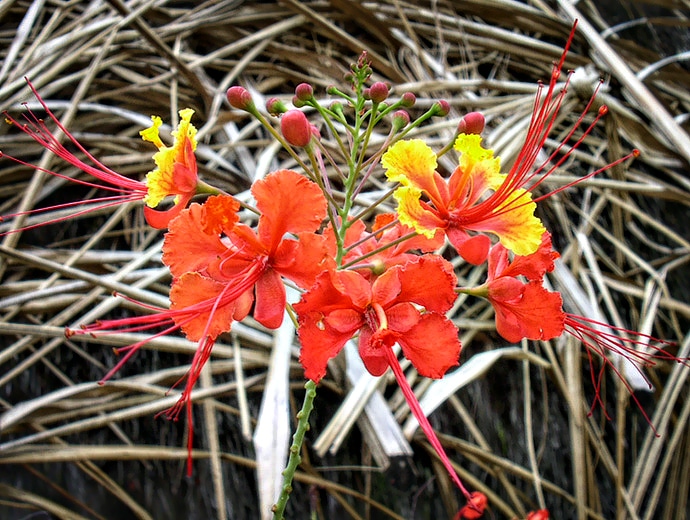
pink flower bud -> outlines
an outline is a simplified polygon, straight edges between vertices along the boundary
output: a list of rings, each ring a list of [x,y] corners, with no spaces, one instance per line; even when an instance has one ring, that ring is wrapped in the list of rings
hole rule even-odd
[[[443,117],[447,116],[450,111],[450,107],[449,103],[445,100],[438,100],[432,107],[432,115],[437,116]]]
[[[396,132],[408,125],[410,122],[410,117],[408,113],[404,110],[398,110],[393,113],[393,121],[392,126]]]
[[[312,136],[312,128],[305,114],[298,110],[288,110],[281,118],[281,131],[287,142],[292,145],[298,147],[305,147],[310,143]]]
[[[460,121],[457,128],[458,133],[471,134],[481,134],[485,126],[485,117],[479,112],[470,112],[463,117]]]
[[[226,94],[228,100],[231,106],[239,110],[254,111],[255,107],[253,100],[248,90],[240,86],[234,86],[229,88]]]
[[[273,116],[277,116],[282,114],[286,112],[287,108],[283,102],[277,98],[273,97],[266,102],[266,109],[269,114]]]
[[[376,103],[380,103],[386,100],[389,94],[389,90],[386,84],[382,82],[375,82],[369,89],[369,96],[372,101]]]
[[[413,107],[416,102],[416,95],[411,92],[406,92],[402,94],[401,99],[401,106],[408,108]]]
[[[310,101],[313,97],[313,88],[310,84],[306,83],[300,83],[295,90],[295,94],[296,98],[303,102]]]

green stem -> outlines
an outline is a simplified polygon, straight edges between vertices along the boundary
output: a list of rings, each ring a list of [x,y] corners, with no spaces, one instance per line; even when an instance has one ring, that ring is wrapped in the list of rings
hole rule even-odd
[[[296,471],[302,459],[300,454],[306,432],[309,428],[309,417],[313,407],[313,402],[316,396],[316,383],[310,380],[305,383],[306,392],[302,408],[297,415],[298,423],[296,431],[293,437],[293,442],[290,448],[290,452],[287,467],[282,473],[284,478],[282,490],[277,502],[272,509],[274,514],[273,520],[284,520],[284,512],[290,495],[292,491],[292,482]]]

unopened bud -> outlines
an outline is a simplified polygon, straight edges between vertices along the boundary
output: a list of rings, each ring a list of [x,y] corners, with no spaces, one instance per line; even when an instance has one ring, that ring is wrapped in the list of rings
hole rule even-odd
[[[432,115],[437,116],[444,117],[448,115],[450,111],[450,107],[449,103],[445,100],[438,100],[432,107]]]
[[[389,90],[387,85],[382,82],[375,82],[369,89],[369,96],[372,101],[376,103],[380,103],[386,100],[389,94]]]
[[[255,106],[252,98],[249,92],[246,88],[239,86],[234,86],[229,88],[226,94],[228,100],[231,106],[237,109],[247,111],[255,111]]]
[[[269,114],[273,116],[278,116],[286,112],[287,108],[285,104],[277,98],[273,97],[266,102],[266,109]]]
[[[303,102],[307,102],[313,98],[313,88],[310,84],[306,83],[300,83],[295,89],[295,97]]]
[[[396,132],[408,125],[410,122],[410,117],[408,113],[404,110],[398,110],[393,113],[393,119],[392,126]]]
[[[343,105],[342,103],[338,101],[333,101],[335,102],[332,102],[329,108],[332,112],[342,119],[344,118]]]
[[[460,121],[457,128],[458,133],[471,134],[480,135],[485,126],[485,117],[479,112],[470,112],[463,117]]]
[[[305,114],[298,110],[288,110],[281,118],[281,130],[283,135],[287,142],[293,146],[300,147],[305,147],[310,143],[312,136],[312,128]]]
[[[413,107],[416,102],[416,95],[411,92],[406,92],[402,94],[401,99],[401,106],[408,108]]]

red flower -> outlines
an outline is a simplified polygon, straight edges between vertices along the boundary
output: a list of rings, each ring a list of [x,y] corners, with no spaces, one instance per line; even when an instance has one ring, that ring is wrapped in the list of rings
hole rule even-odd
[[[477,265],[485,262],[491,243],[488,233],[496,235],[504,246],[517,255],[528,255],[535,252],[546,229],[534,214],[537,201],[594,175],[639,153],[635,152],[533,201],[531,192],[563,163],[591,131],[597,120],[606,113],[606,107],[602,107],[595,119],[584,131],[581,137],[563,153],[563,148],[581,124],[592,103],[592,97],[581,116],[562,142],[545,162],[537,165],[536,161],[557,118],[566,90],[557,91],[557,85],[574,32],[574,26],[559,62],[554,65],[548,87],[539,87],[526,139],[515,162],[507,174],[500,173],[500,161],[492,150],[481,147],[481,137],[475,133],[460,133],[453,146],[460,153],[459,164],[447,180],[437,172],[437,157],[435,152],[420,139],[402,140],[392,145],[382,157],[382,164],[390,181],[400,183],[394,194],[397,202],[400,221],[430,238],[436,230],[443,230],[451,244],[466,261]],[[470,132],[475,132],[477,128],[469,128]]]
[[[233,321],[243,319],[250,311],[255,297],[254,317],[266,327],[275,328],[281,324],[286,303],[285,290],[281,275],[303,288],[311,285],[318,274],[334,266],[325,238],[313,233],[320,225],[326,214],[326,202],[318,186],[295,172],[282,170],[268,175],[252,187],[260,214],[257,232],[245,225],[237,223],[239,203],[231,197],[222,195],[210,197],[203,205],[193,204],[171,222],[163,247],[163,261],[169,266],[174,278],[170,293],[171,309],[152,309],[154,314],[118,320],[103,321],[68,333],[84,333],[133,332],[165,326],[155,337],[182,329],[188,339],[199,342],[187,379],[185,388],[178,402],[164,414],[175,421],[186,404],[191,438],[191,392],[211,351],[217,336],[230,330]],[[147,340],[118,350],[127,354],[102,380],[108,380]],[[190,455],[188,472],[191,472],[191,439],[189,445]]]
[[[415,257],[404,264],[392,266],[372,281],[355,271],[329,271],[321,274],[314,285],[294,307],[299,319],[298,332],[302,346],[300,360],[305,369],[305,376],[317,382],[325,375],[328,360],[337,355],[347,341],[359,331],[359,352],[368,371],[375,376],[380,376],[390,367],[412,411],[454,482],[467,498],[471,497],[458,476],[428,420],[424,414],[404,374],[392,347],[397,343],[401,346],[403,354],[424,377],[441,378],[450,367],[457,365],[461,347],[456,327],[444,314],[452,305],[456,298],[455,289],[456,279],[451,265],[440,256],[427,255]]]
[[[334,268],[334,261],[329,255],[326,238],[315,233],[326,215],[326,201],[317,185],[294,171],[282,170],[270,174],[253,185],[252,191],[261,214],[256,232],[248,226],[234,222],[222,208],[232,198],[224,196],[213,197],[203,206],[193,205],[172,222],[163,247],[163,260],[170,268],[175,279],[171,296],[174,308],[184,299],[184,304],[189,304],[217,293],[228,284],[235,286],[241,280],[252,280],[250,288],[243,291],[235,311],[236,319],[241,319],[248,314],[255,299],[254,318],[268,328],[277,328],[282,322],[286,301],[283,275],[303,288],[311,287],[317,275],[325,270]],[[190,339],[194,339],[206,326],[207,317],[201,316],[183,328]],[[199,283],[203,283],[208,295],[199,289]],[[219,323],[219,327],[229,329],[229,324]]]
[[[463,519],[470,520],[475,520],[482,517],[488,503],[488,499],[483,493],[475,491],[468,500],[468,503],[455,515],[454,520],[459,520]]]
[[[477,295],[482,295],[488,298],[495,310],[497,332],[509,342],[517,342],[524,338],[536,340],[545,340],[560,336],[564,329],[565,314],[562,309],[562,299],[559,293],[549,291],[543,287],[543,275],[553,270],[555,260],[560,255],[552,249],[550,233],[545,232],[541,244],[535,253],[525,256],[516,256],[510,262],[508,250],[500,244],[493,246],[489,252],[487,282],[483,287],[470,292]],[[522,281],[519,276],[525,277],[527,282]]]
[[[439,256],[421,256],[399,266],[393,266],[372,282],[357,272],[344,270],[325,272],[318,277],[315,284],[294,307],[299,317],[299,335],[302,346],[300,360],[305,369],[305,377],[318,382],[325,374],[328,360],[336,356],[347,340],[360,333],[359,348],[360,354],[369,372],[377,376],[383,374],[389,365],[386,352],[397,342],[401,345],[404,354],[424,377],[439,378],[451,367],[457,365],[460,347],[456,328],[444,315],[456,299],[455,288],[456,279],[451,265]],[[426,312],[421,312],[415,305],[426,308]],[[429,343],[429,337],[433,337],[435,341]]]

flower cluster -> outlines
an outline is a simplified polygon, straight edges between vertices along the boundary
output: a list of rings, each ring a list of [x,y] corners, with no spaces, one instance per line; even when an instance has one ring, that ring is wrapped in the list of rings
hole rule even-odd
[[[170,308],[151,309],[146,315],[89,324],[68,334],[104,334],[114,331],[157,330],[155,336],[179,330],[198,345],[180,400],[164,414],[174,420],[186,408],[189,428],[189,472],[192,446],[192,390],[218,336],[231,330],[232,324],[250,315],[269,330],[280,326],[287,309],[285,283],[301,289],[301,299],[290,308],[296,320],[305,378],[317,383],[328,374],[328,363],[355,337],[364,366],[377,377],[391,369],[419,423],[452,478],[468,500],[456,518],[480,518],[488,504],[485,494],[467,492],[412,392],[399,361],[397,348],[422,377],[440,378],[459,363],[461,345],[457,327],[447,315],[461,293],[486,299],[494,307],[497,332],[508,342],[553,339],[568,331],[605,358],[606,349],[633,355],[623,334],[602,335],[587,319],[565,313],[560,293],[549,290],[544,283],[559,255],[553,250],[550,232],[534,213],[540,197],[534,191],[575,149],[583,137],[565,152],[560,148],[542,165],[535,162],[555,121],[565,92],[556,89],[567,50],[567,46],[546,87],[540,87],[525,144],[510,171],[503,172],[499,158],[481,141],[485,123],[481,113],[466,114],[450,146],[458,154],[455,169],[446,177],[438,170],[438,154],[421,139],[408,139],[408,134],[429,118],[448,115],[449,105],[441,100],[414,121],[407,110],[415,104],[415,96],[408,92],[394,99],[387,84],[370,81],[371,70],[364,54],[351,70],[351,92],[328,88],[333,101],[327,106],[318,101],[308,83],[297,86],[291,110],[281,100],[269,99],[265,112],[280,120],[276,126],[256,106],[248,91],[238,85],[226,93],[232,107],[251,113],[286,148],[302,172],[281,168],[252,184],[253,203],[241,205],[235,198],[198,180],[195,154],[196,138],[191,109],[182,110],[172,146],[165,146],[158,133],[163,121],[154,115],[152,126],[140,134],[158,149],[153,157],[156,167],[140,182],[113,172],[88,153],[42,102],[47,115],[85,157],[81,159],[61,145],[44,122],[29,111],[25,125],[8,116],[9,121],[52,152],[91,177],[80,182],[115,193],[96,201],[106,205],[143,200],[146,219],[153,227],[166,229],[162,260],[171,271]],[[357,201],[376,169],[385,171],[397,209],[394,213],[379,210],[378,203],[362,209]],[[462,260],[475,265],[486,264],[486,281],[477,287],[460,287],[452,263],[436,252],[447,242]],[[117,350],[124,357],[102,380],[108,380],[145,342]],[[375,147],[370,144],[373,131],[385,128],[385,139]],[[242,221],[242,207],[257,215],[255,226]],[[323,121],[316,127],[302,109],[307,107]],[[174,197],[172,208],[162,211],[156,209],[167,198]],[[546,510],[530,513],[529,518],[549,518]],[[653,356],[674,359],[660,347]],[[655,357],[634,359],[644,365]],[[328,147],[322,142],[322,133],[331,140]]]

